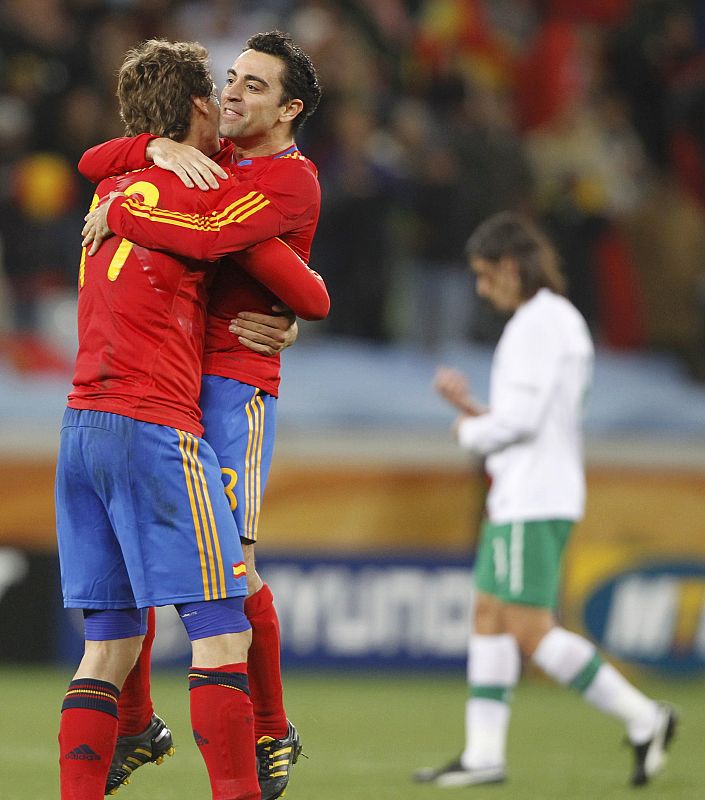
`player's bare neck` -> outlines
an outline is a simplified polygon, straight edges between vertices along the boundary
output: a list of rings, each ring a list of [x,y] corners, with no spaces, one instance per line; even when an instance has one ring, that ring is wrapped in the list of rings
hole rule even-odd
[[[289,134],[287,137],[267,137],[266,139],[250,140],[233,140],[235,147],[236,156],[238,161],[243,159],[270,156],[283,151],[290,147],[294,144],[293,136]]]
[[[212,113],[206,113],[194,107],[188,129],[181,143],[189,145],[199,150],[206,155],[210,156],[216,153],[220,147],[219,131],[217,125],[217,117]]]
[[[207,134],[200,134],[196,131],[185,137],[181,142],[183,144],[191,145],[209,157],[217,153],[220,148],[220,141],[217,135],[214,136],[212,132]]]

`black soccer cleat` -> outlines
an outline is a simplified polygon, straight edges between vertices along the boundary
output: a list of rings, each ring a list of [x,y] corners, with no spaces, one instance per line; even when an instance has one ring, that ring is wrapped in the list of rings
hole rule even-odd
[[[120,786],[130,782],[130,777],[134,770],[148,763],[161,764],[165,756],[171,756],[175,751],[172,738],[172,733],[163,720],[154,714],[149,726],[140,734],[129,736],[118,737],[115,751],[109,771],[104,794],[109,795],[115,794]]]
[[[676,732],[678,718],[674,709],[666,703],[659,703],[657,722],[655,732],[651,739],[640,745],[632,745],[634,751],[635,761],[631,782],[632,786],[641,786],[647,784],[651,778],[664,768],[667,758],[667,750]]]
[[[261,791],[262,800],[272,800],[283,797],[286,788],[289,781],[291,768],[297,761],[302,750],[302,744],[295,726],[288,720],[288,728],[285,737],[277,739],[267,736],[259,737],[256,746],[256,751],[259,783]]]
[[[412,777],[415,782],[424,783],[431,783],[439,787],[447,788],[502,783],[506,780],[506,771],[504,765],[491,766],[479,768],[467,768],[462,765],[459,757],[445,766],[438,768],[423,768],[415,772]]]

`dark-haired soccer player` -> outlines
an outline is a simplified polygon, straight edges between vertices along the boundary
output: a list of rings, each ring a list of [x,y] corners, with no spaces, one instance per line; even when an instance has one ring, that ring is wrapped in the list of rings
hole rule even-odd
[[[320,196],[315,167],[297,149],[294,137],[306,117],[316,109],[320,95],[316,73],[308,57],[287,36],[277,31],[253,36],[234,63],[221,96],[221,133],[230,139],[215,159],[239,179],[224,196],[202,195],[214,210],[204,215],[185,214],[178,206],[129,204],[122,210],[122,198],[87,223],[87,242],[95,233],[100,242],[107,211],[111,228],[140,221],[144,227],[129,234],[132,241],[197,258],[216,259],[268,236],[278,237],[307,261],[320,207]],[[284,712],[281,681],[279,630],[272,595],[255,570],[254,551],[261,499],[272,455],[276,396],[279,382],[279,358],[259,357],[240,345],[228,332],[229,321],[243,308],[270,309],[273,300],[254,280],[221,268],[212,288],[201,400],[206,438],[213,446],[221,464],[226,491],[239,528],[248,569],[248,598],[244,607],[254,633],[248,660],[263,799],[281,797],[301,747],[297,732]],[[190,151],[182,163],[172,142],[139,137],[112,141],[89,151],[80,162],[85,175],[93,177],[146,165],[150,157],[181,172],[183,164],[196,183],[199,179],[198,169],[204,162],[200,154]],[[124,759],[111,774],[119,783],[130,773]]]
[[[585,320],[563,295],[564,283],[554,245],[527,219],[505,211],[486,220],[472,233],[467,246],[468,263],[474,273],[477,293],[510,318],[497,345],[492,363],[489,408],[476,402],[462,373],[444,367],[436,376],[436,390],[460,413],[454,429],[461,446],[485,458],[492,481],[474,569],[475,597],[468,669],[471,693],[466,706],[466,744],[460,756],[445,766],[419,770],[414,779],[443,787],[478,786],[506,781],[506,748],[512,692],[519,680],[522,660],[531,661],[559,684],[573,688],[588,704],[622,721],[635,756],[631,784],[644,785],[662,769],[677,722],[675,710],[646,696],[602,658],[591,641],[560,626],[555,613],[560,581],[562,556],[576,521],[582,517],[585,503],[582,420],[584,400],[592,379],[593,345]]]

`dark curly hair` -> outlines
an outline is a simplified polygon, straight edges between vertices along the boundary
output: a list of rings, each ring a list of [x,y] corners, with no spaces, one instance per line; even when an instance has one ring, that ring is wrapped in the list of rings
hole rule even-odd
[[[275,30],[256,34],[250,37],[245,44],[244,50],[250,49],[277,57],[282,60],[284,67],[281,78],[283,93],[280,103],[285,103],[293,99],[300,99],[303,103],[303,109],[292,122],[294,132],[301,128],[305,121],[317,108],[322,94],[316,70],[309,56],[295,43],[289,34]]]

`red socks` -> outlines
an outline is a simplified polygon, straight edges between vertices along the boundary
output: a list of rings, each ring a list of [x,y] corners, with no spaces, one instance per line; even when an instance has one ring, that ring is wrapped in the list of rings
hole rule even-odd
[[[120,692],[112,683],[91,678],[82,678],[71,681],[62,706],[59,735],[61,800],[103,800],[106,781],[114,750],[117,736],[117,708]]]
[[[283,694],[280,661],[280,629],[271,591],[265,583],[257,592],[247,597],[245,604],[245,613],[252,627],[252,642],[248,654],[248,670],[252,703],[254,708],[256,739],[266,735],[276,739],[285,736],[288,728],[286,715],[283,703]]]
[[[147,630],[138,659],[125,681],[122,688],[118,708],[119,715],[118,736],[130,736],[142,733],[150,724],[154,711],[150,691],[151,659],[152,647],[155,635],[155,608],[148,608]]]
[[[191,717],[194,738],[208,770],[213,800],[257,800],[261,797],[257,773],[253,713],[248,689],[247,664],[222,665],[216,669],[192,667],[189,674]]]
[[[255,734],[257,739],[263,736],[270,736],[275,739],[284,737],[287,732],[287,719],[284,707],[280,662],[280,629],[271,591],[265,583],[257,592],[245,599],[245,612],[252,627],[252,644],[248,653],[248,666],[250,691],[255,715]],[[128,736],[142,733],[150,723],[154,710],[150,693],[150,662],[155,630],[155,613],[153,608],[149,610],[147,631],[139,658],[123,685],[119,705],[119,736]]]

